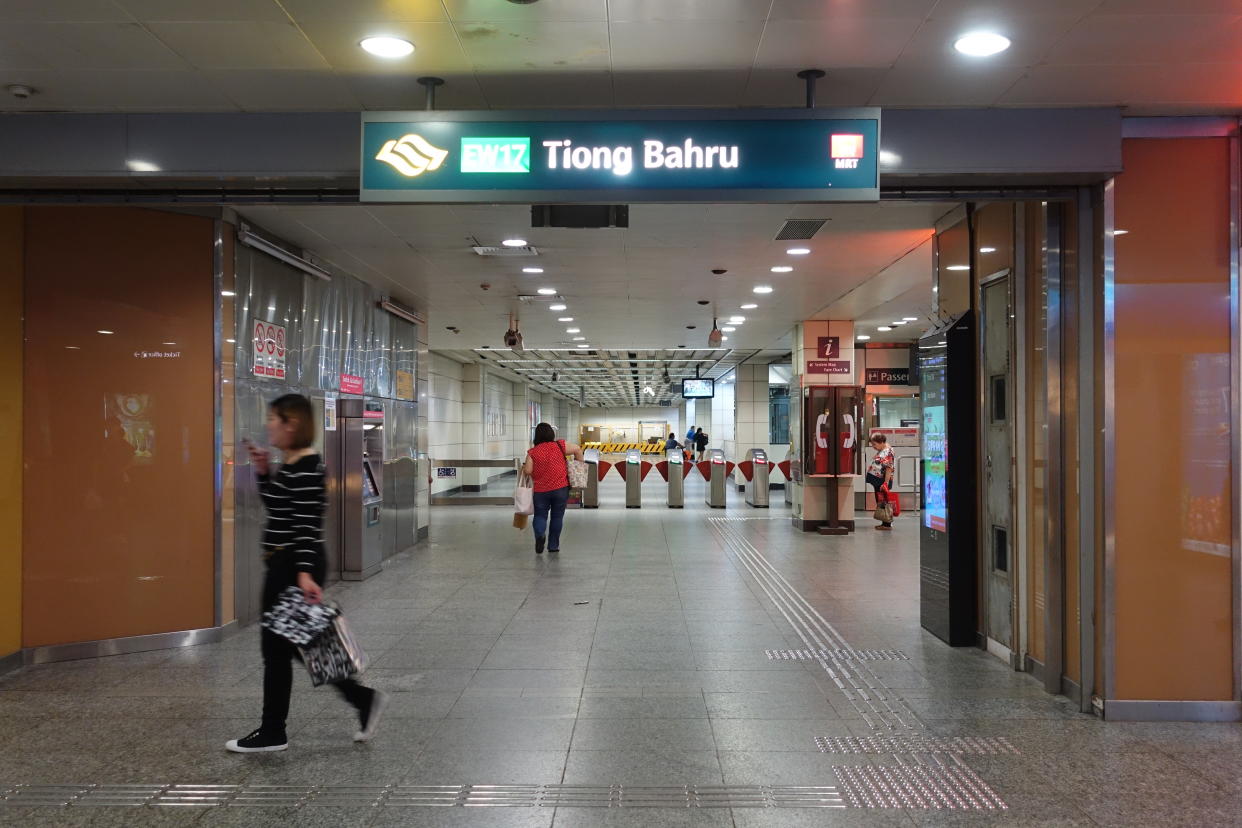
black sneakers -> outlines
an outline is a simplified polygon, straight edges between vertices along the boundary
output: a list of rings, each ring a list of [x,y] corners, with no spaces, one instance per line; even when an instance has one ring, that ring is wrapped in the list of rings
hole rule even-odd
[[[542,554],[544,551],[546,539],[544,536],[535,536],[535,554]]]
[[[262,729],[258,729],[242,739],[231,740],[226,743],[226,749],[231,752],[244,753],[273,752],[286,750],[289,743],[285,734],[267,734]]]
[[[384,709],[389,701],[388,694],[373,688],[369,703],[363,708],[359,708],[359,714],[361,729],[354,735],[354,742],[367,742],[375,735]]]

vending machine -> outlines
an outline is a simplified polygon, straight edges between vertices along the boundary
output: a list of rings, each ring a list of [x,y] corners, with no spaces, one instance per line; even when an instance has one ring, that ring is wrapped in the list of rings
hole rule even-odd
[[[336,463],[330,464],[330,471],[337,475],[333,488],[338,493],[336,503],[339,513],[334,522],[340,534],[337,547],[341,578],[345,580],[364,580],[382,570],[383,551],[382,538],[383,476],[384,449],[383,444],[384,417],[382,403],[360,399],[343,398],[337,401],[336,426],[339,433]]]

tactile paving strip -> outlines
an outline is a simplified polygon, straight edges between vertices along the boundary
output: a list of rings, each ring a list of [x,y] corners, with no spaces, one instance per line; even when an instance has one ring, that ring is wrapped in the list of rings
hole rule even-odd
[[[846,800],[851,806],[861,808],[889,808],[947,810],[1008,810],[1008,806],[973,770],[955,758],[947,762],[933,755],[930,762],[887,765],[834,766],[833,770],[841,784]]]
[[[783,649],[773,650],[769,649],[764,651],[769,660],[814,660],[818,658],[833,659],[848,661],[908,661],[910,657],[900,650],[852,649],[809,650],[805,649]]]
[[[510,785],[332,786],[121,784],[115,785],[30,785],[0,786],[0,812],[7,807],[256,807],[306,808],[311,807],[504,807],[689,808],[844,808],[848,806],[835,786],[668,786],[640,787],[621,785]]]
[[[990,755],[1021,755],[1006,737],[941,737],[915,735],[907,736],[888,736],[878,735],[857,737],[815,737],[815,743],[821,752],[840,754],[895,754],[936,753]]]

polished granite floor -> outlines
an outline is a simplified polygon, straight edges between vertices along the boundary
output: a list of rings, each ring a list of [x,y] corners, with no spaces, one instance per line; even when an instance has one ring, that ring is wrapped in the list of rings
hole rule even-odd
[[[0,679],[0,785],[237,785],[239,791],[420,790],[413,786],[529,785],[562,797],[577,786],[613,786],[614,805],[637,786],[652,786],[653,807],[586,807],[521,803],[496,808],[402,806],[391,793],[371,804],[185,807],[145,805],[0,806],[0,823],[19,825],[105,825],[732,826],[891,825],[996,822],[1024,825],[1242,825],[1242,726],[1102,723],[981,651],[949,648],[919,629],[916,517],[903,517],[892,534],[873,532],[867,519],[853,537],[827,538],[793,532],[778,491],[771,511],[751,510],[732,492],[728,511],[702,506],[702,482],[690,479],[684,511],[664,509],[661,485],[648,479],[642,511],[623,509],[620,485],[606,484],[599,511],[570,511],[560,555],[533,555],[530,530],[518,533],[503,508],[441,507],[433,515],[431,542],[396,558],[375,579],[333,587],[373,659],[365,681],[394,694],[381,732],[371,744],[353,745],[351,711],[328,689],[315,690],[298,675],[288,753],[255,756],[228,755],[222,744],[257,724],[261,692],[257,630],[248,628],[217,645],[28,668]],[[709,807],[719,789],[768,792],[764,807]],[[841,807],[785,807],[794,785],[838,797]],[[694,792],[677,807],[677,790]]]

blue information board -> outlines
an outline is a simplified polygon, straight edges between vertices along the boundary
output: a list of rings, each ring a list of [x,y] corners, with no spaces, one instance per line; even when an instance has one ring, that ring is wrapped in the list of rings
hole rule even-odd
[[[774,113],[605,113],[591,118],[579,112],[519,116],[484,113],[363,113],[361,200],[373,202],[560,202],[569,203],[685,201],[828,202],[878,200],[879,109],[843,110],[799,110]]]

